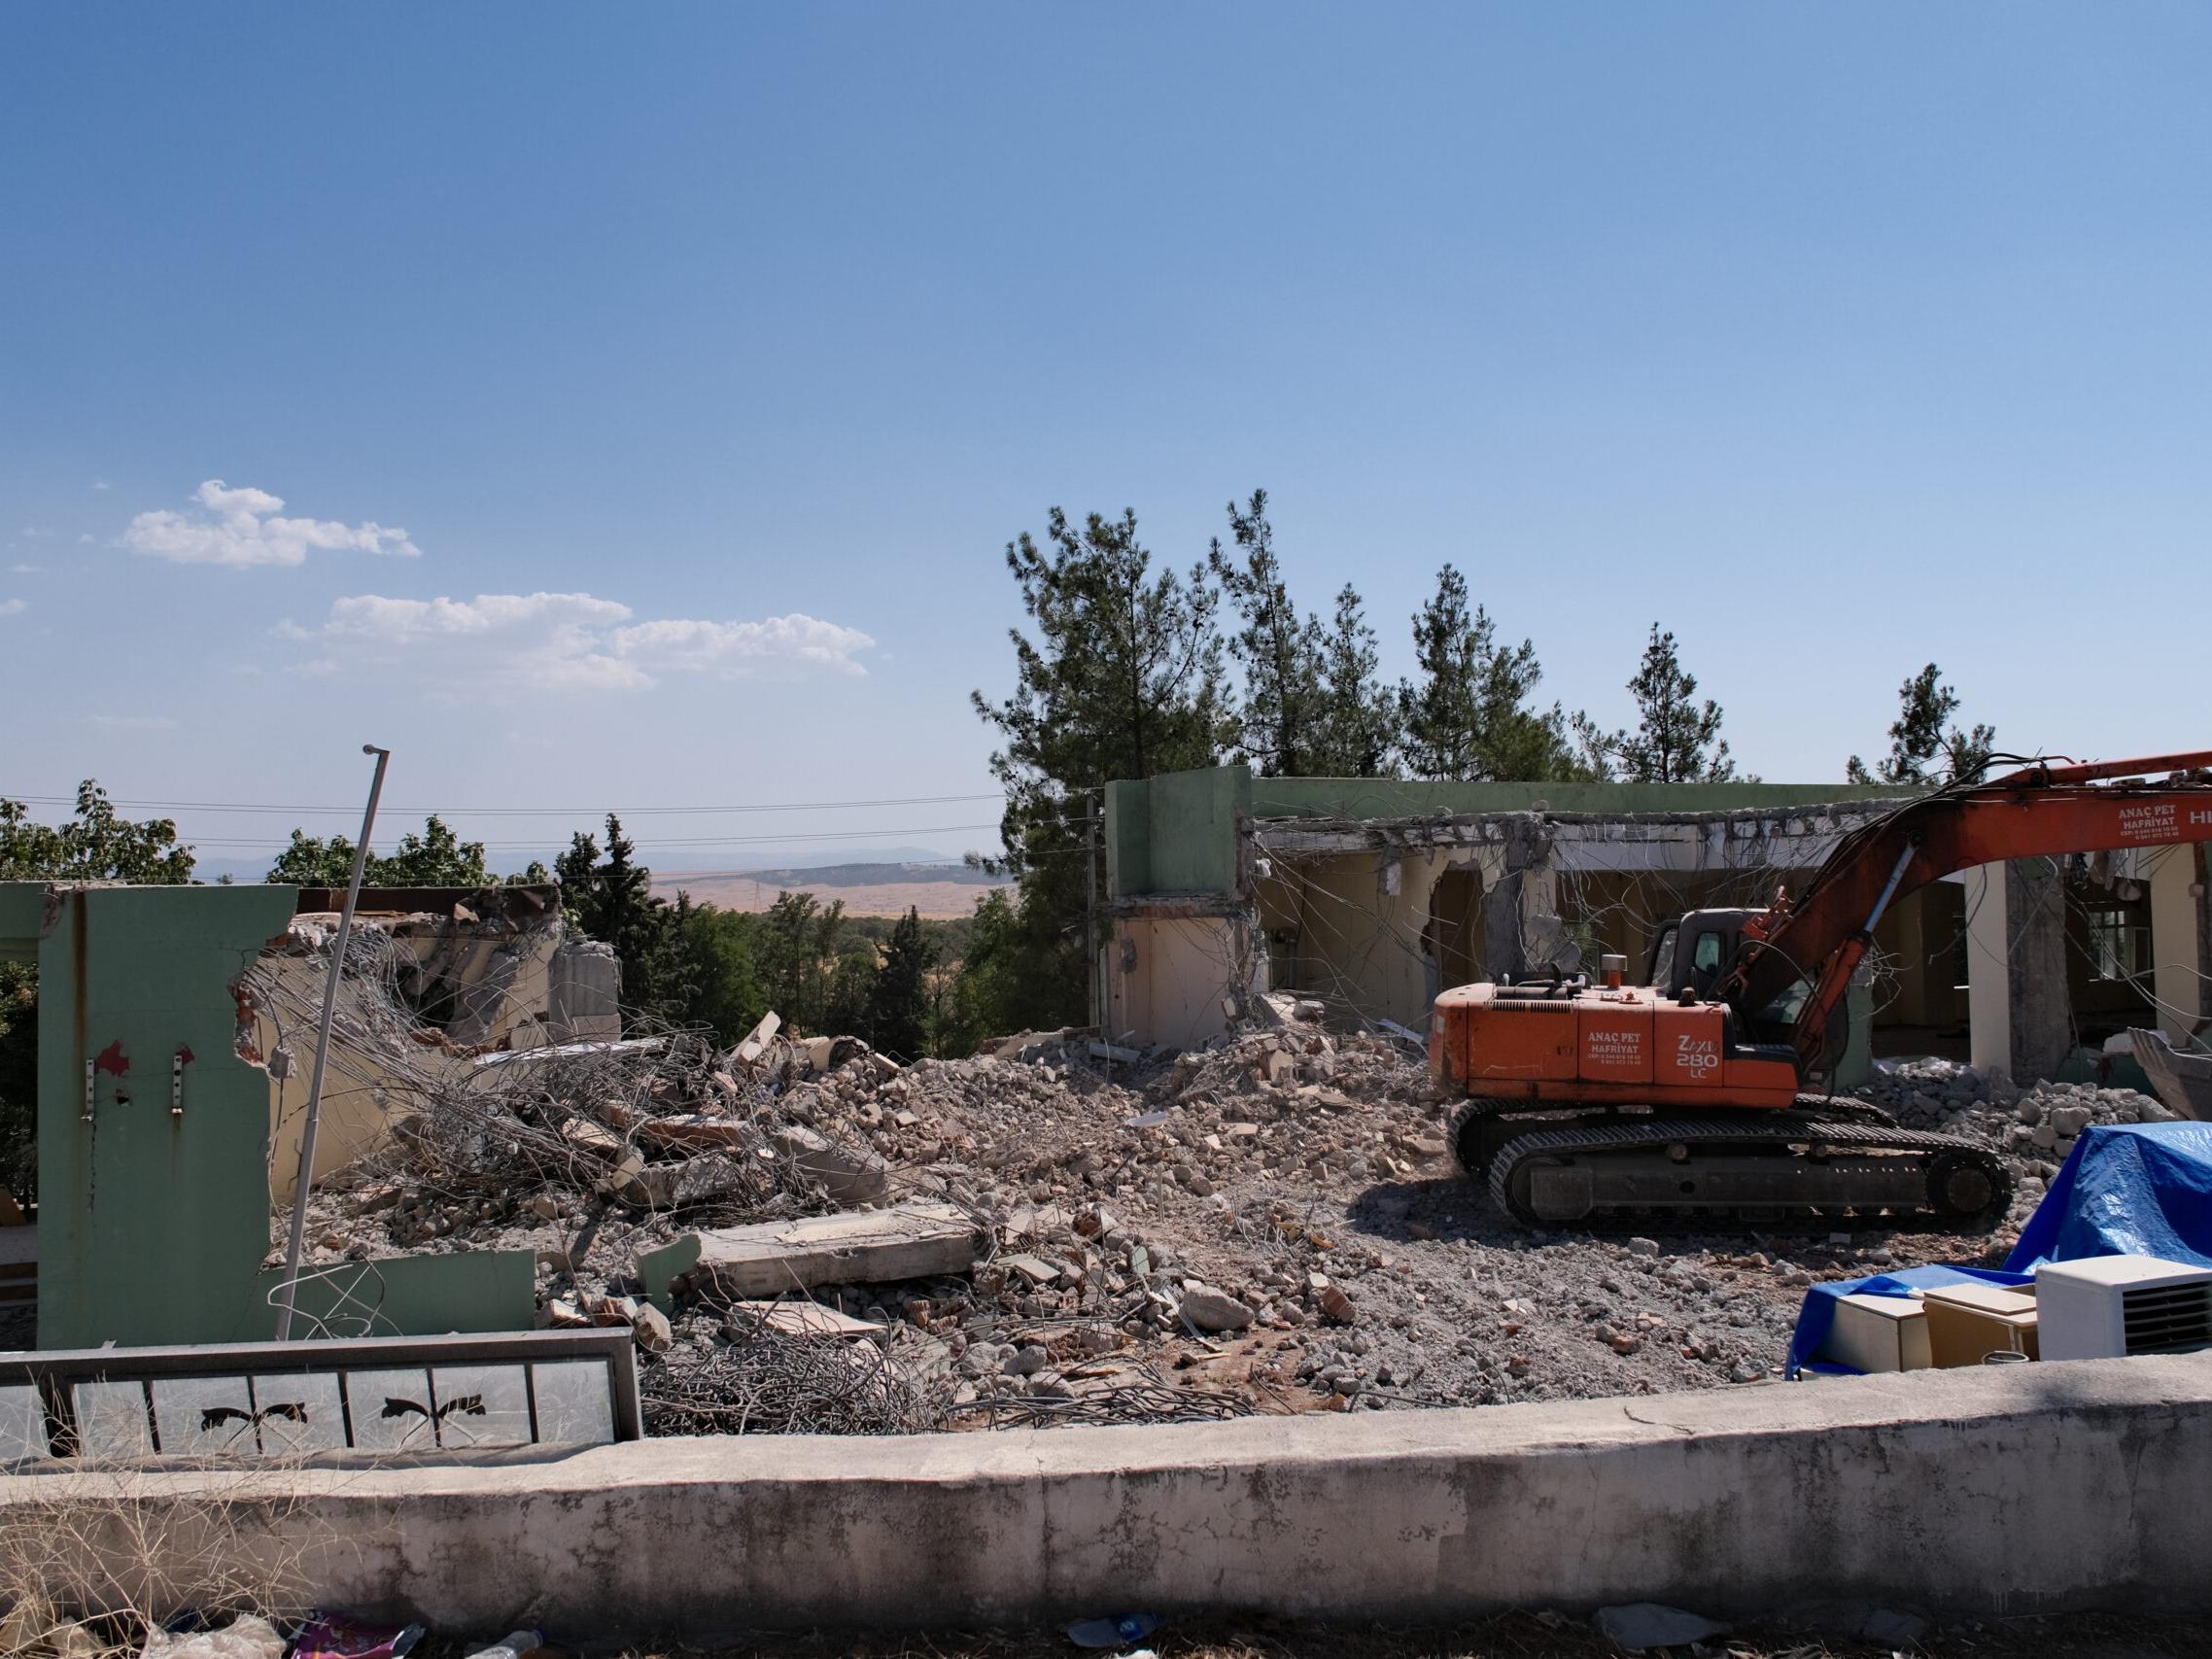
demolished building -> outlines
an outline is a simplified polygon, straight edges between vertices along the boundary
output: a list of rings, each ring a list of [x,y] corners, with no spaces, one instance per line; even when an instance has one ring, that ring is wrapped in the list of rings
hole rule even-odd
[[[1842,835],[1893,804],[1894,791],[1758,783],[1468,783],[1261,778],[1237,765],[1109,784],[1104,799],[1109,938],[1099,963],[1103,1021],[1139,1042],[1191,1044],[1226,1030],[1253,995],[1271,988],[1318,1000],[1340,1018],[1422,1029],[1440,988],[1622,955],[1642,971],[1663,927],[1695,907],[1761,906],[1818,868]],[[2200,845],[1981,867],[1901,898],[1876,931],[1881,969],[1853,990],[1852,1048],[1838,1080],[1856,1083],[1874,1054],[1937,1052],[2025,1082],[2064,1075],[2077,1051],[2139,1024],[2184,1043],[2212,1010],[2212,912]]]

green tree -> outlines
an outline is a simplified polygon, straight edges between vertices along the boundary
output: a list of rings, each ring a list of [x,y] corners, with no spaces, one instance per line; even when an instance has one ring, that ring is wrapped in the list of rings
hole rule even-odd
[[[1467,579],[1449,563],[1439,571],[1437,591],[1412,621],[1419,681],[1401,681],[1398,693],[1401,747],[1408,769],[1421,778],[1461,780],[1551,780],[1588,776],[1569,741],[1569,718],[1557,704],[1549,710],[1533,709],[1527,702],[1543,675],[1530,639],[1508,648],[1497,643],[1495,624],[1481,605],[1470,607]]]
[[[795,1029],[822,1034],[843,1034],[830,1026],[830,991],[834,969],[845,953],[847,932],[842,899],[824,907],[812,892],[780,892],[763,919],[755,944],[760,970],[775,1009]]]
[[[1630,780],[1647,782],[1728,781],[1738,776],[1726,743],[1719,735],[1724,714],[1713,699],[1697,700],[1698,680],[1681,667],[1674,636],[1653,624],[1637,674],[1627,684],[1639,711],[1639,728],[1602,740]]]
[[[432,814],[421,834],[404,833],[392,855],[370,853],[363,866],[364,886],[476,887],[493,884],[483,843],[462,841],[437,815]],[[341,888],[349,884],[356,845],[343,835],[316,839],[295,828],[284,852],[280,854],[265,878],[269,882]]]
[[[977,901],[972,927],[957,970],[939,1006],[934,1045],[940,1055],[954,1056],[970,1054],[987,1038],[1065,1023],[1061,988],[1039,981],[1030,969],[1036,926],[1020,913],[1027,899],[1020,889],[993,889]]]
[[[1888,729],[1891,752],[1871,772],[1856,754],[1849,757],[1846,774],[1851,783],[1916,785],[1931,780],[1930,766],[1941,757],[1943,773],[1955,778],[1979,775],[1994,746],[1994,727],[1981,723],[1964,732],[1954,724],[1945,730],[1960,704],[1955,691],[1942,679],[1938,666],[1932,661],[1899,687],[1900,714]]]
[[[929,975],[936,951],[925,937],[916,910],[912,908],[894,928],[870,991],[864,1026],[866,1038],[876,1048],[905,1061],[924,1054],[928,1049]]]
[[[1315,762],[1315,776],[1371,778],[1385,776],[1398,745],[1398,704],[1392,692],[1379,678],[1376,634],[1365,619],[1362,596],[1348,583],[1336,597],[1333,624],[1321,641],[1321,702]]]
[[[1010,913],[1019,923],[1020,967],[1058,1024],[1084,1020],[1089,970],[1081,950],[1089,895],[1102,879],[1094,831],[1104,782],[1216,765],[1234,734],[1217,617],[1220,596],[1200,563],[1186,577],[1154,569],[1131,511],[1113,521],[1093,513],[1079,529],[1054,507],[1042,546],[1024,533],[1005,553],[1036,638],[1012,630],[1017,675],[1015,692],[1000,703],[973,693],[975,710],[1002,739],[990,764],[1007,794],[997,866],[1017,877],[1023,898]]]
[[[162,818],[136,822],[119,817],[105,791],[93,779],[85,779],[77,792],[74,819],[55,827],[34,822],[24,802],[0,799],[0,881],[121,881],[142,884],[184,884],[190,882],[194,865],[193,848],[179,843],[174,820]]]
[[[864,1035],[880,970],[876,948],[866,940],[854,938],[837,954],[826,977],[822,1011],[815,1025],[817,1035]]]
[[[1231,560],[1217,537],[1210,547],[1208,567],[1244,624],[1227,641],[1242,669],[1244,691],[1238,747],[1265,776],[1319,776],[1326,706],[1323,684],[1323,635],[1318,619],[1301,618],[1287,589],[1273,547],[1264,491],[1256,490],[1244,509],[1231,501],[1227,508],[1233,539],[1242,558]]]
[[[688,893],[679,892],[675,908],[675,928],[686,964],[689,997],[682,1014],[686,1023],[710,1027],[726,1046],[742,1040],[770,1009],[770,997],[754,952],[760,918],[745,913],[691,904]]]

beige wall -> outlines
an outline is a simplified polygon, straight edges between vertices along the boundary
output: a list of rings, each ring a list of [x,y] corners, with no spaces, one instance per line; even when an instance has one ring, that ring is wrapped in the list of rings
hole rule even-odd
[[[1183,1047],[1199,1043],[1227,1028],[1224,998],[1265,989],[1264,954],[1240,921],[1226,917],[1138,917],[1121,918],[1108,948],[1111,1035],[1132,1035],[1141,1042]]]

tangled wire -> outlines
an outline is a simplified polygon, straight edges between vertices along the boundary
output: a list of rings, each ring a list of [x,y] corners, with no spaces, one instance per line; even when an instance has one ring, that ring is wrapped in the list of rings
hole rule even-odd
[[[986,1427],[997,1429],[1073,1426],[1114,1426],[1220,1421],[1255,1414],[1253,1402],[1227,1392],[1178,1387],[1154,1376],[1140,1380],[1121,1383],[1063,1399],[1035,1396],[984,1398],[958,1409],[954,1418],[980,1418]]]
[[[787,1332],[744,1309],[732,1309],[715,1343],[683,1343],[642,1370],[639,1381],[646,1432],[652,1435],[765,1434],[908,1434],[941,1428],[947,1402],[942,1389],[934,1389],[902,1372],[876,1343]]]

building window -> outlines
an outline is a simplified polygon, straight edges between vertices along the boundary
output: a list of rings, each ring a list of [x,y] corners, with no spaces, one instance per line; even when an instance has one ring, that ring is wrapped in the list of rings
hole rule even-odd
[[[2125,981],[2137,979],[2151,972],[2150,926],[2140,918],[2139,908],[2123,905],[2091,905],[2087,914],[2091,977],[2099,981]]]

